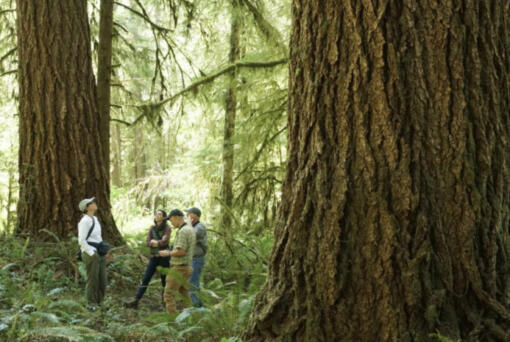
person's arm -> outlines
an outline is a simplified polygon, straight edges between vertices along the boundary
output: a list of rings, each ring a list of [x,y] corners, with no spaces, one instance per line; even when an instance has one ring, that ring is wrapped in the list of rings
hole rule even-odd
[[[170,256],[170,250],[160,250],[158,253],[158,255],[162,257],[166,257]]]
[[[159,252],[159,256],[163,257],[167,257],[172,255],[172,251],[168,250],[170,249],[166,249],[164,250],[160,250]],[[163,238],[164,239],[168,232],[168,239],[170,235],[170,227],[167,226],[165,230],[165,234]],[[177,239],[175,240],[178,240],[178,236],[180,235],[177,235]]]
[[[180,247],[177,247],[177,248],[170,252],[169,255],[172,257],[181,257],[186,255],[186,251]]]
[[[171,230],[169,226],[166,226],[164,234],[161,240],[158,241],[158,247],[163,247],[168,245],[168,242],[170,238]]]
[[[204,225],[200,223],[199,222],[196,226],[196,230],[195,231],[197,240],[202,239],[203,239],[206,234],[206,230]]]
[[[92,226],[92,223],[88,220],[82,220],[78,225],[78,241],[81,248],[81,249],[89,255],[92,256],[96,253],[96,249],[88,244],[86,240],[89,231]]]
[[[169,256],[174,257],[178,257],[185,256],[187,251],[180,247],[173,248],[175,249],[171,251],[167,250],[163,250],[159,251],[159,255],[164,257]]]
[[[181,234],[177,234],[176,240],[174,242],[174,247],[172,251],[164,250],[166,251],[160,251],[160,256],[165,256],[178,257],[185,256],[187,251],[183,249],[184,245],[184,242],[182,232]]]
[[[146,246],[151,247],[152,247],[151,244],[151,238],[153,226],[151,226],[148,232],[148,234],[146,240]]]

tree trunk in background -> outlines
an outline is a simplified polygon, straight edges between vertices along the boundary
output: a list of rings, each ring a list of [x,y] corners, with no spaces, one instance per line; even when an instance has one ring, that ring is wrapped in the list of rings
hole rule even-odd
[[[289,92],[289,160],[267,282],[257,297],[244,341],[417,341],[438,340],[428,335],[438,333],[453,340],[474,341],[510,341],[509,213],[510,149],[510,10],[507,2],[498,0],[476,1],[322,1],[294,0]]]
[[[122,187],[122,156],[121,152],[122,150],[121,131],[119,123],[113,126],[113,134],[112,138],[113,144],[113,165],[111,177],[112,184],[118,187]]]
[[[83,214],[78,209],[78,203],[82,198],[96,196],[99,208],[98,215],[103,226],[103,237],[114,245],[123,241],[115,223],[111,211],[107,171],[104,166],[100,121],[97,105],[96,89],[92,66],[89,28],[86,1],[28,1],[18,0],[17,5],[17,28],[18,34],[20,113],[19,130],[20,134],[19,165],[20,198],[18,204],[18,220],[16,231],[17,235],[28,235],[37,240],[49,240],[53,237],[40,231],[45,228],[62,238],[77,234],[77,223]]]
[[[14,162],[9,162],[8,171],[8,190],[6,204],[5,208],[6,210],[6,220],[4,228],[4,232],[10,232],[13,227],[13,212],[11,209],[16,202],[14,194],[15,190],[16,176],[16,169]]]
[[[234,154],[234,148],[233,137],[235,133],[235,124],[237,101],[237,70],[233,69],[228,75],[228,87],[225,102],[225,119],[224,132],[223,155],[223,173],[221,194],[222,206],[222,227],[227,232],[231,232],[232,219],[230,212],[233,200],[233,176]],[[237,0],[232,0],[231,17],[230,48],[228,62],[233,63],[239,59],[240,50],[239,46],[240,34],[240,29],[239,10]]]
[[[112,45],[113,23],[113,0],[100,0],[100,18],[99,39],[98,60],[97,83],[97,94],[98,108],[100,119],[101,144],[103,148],[103,162],[104,166],[107,171],[108,183],[110,175],[110,88],[112,68],[111,69],[112,59]]]
[[[146,165],[145,148],[144,133],[142,125],[136,125],[134,131],[134,139],[133,143],[135,148],[134,149],[135,158],[134,159],[135,162],[133,166],[134,176],[135,182],[139,181],[145,177]]]

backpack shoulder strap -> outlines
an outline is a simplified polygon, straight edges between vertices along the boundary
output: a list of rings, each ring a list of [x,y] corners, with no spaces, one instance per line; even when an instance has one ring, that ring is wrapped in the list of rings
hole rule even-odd
[[[92,217],[92,221],[93,221],[91,228],[90,228],[86,238],[87,241],[90,236],[93,230],[95,225],[95,221],[94,217]]]

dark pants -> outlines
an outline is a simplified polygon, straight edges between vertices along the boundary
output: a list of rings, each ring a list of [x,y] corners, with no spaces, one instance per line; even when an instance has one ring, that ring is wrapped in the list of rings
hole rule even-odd
[[[87,298],[89,304],[99,304],[102,302],[105,295],[106,287],[106,261],[104,256],[99,256],[96,252],[91,258],[87,253],[83,253],[83,260],[86,266],[87,278],[86,290]]]
[[[140,300],[143,296],[152,277],[156,271],[158,265],[165,268],[169,268],[169,263],[170,257],[165,257],[153,256],[150,260],[146,268],[144,276],[142,280],[142,283],[139,288],[136,295],[136,299]],[[166,280],[166,274],[161,274],[161,282],[164,289],[166,284],[165,278]]]
[[[205,259],[204,255],[199,257],[193,257],[191,265],[193,270],[190,279],[190,295],[193,305],[197,307],[202,307],[203,305],[199,297],[200,287],[200,279],[203,268],[205,264]]]

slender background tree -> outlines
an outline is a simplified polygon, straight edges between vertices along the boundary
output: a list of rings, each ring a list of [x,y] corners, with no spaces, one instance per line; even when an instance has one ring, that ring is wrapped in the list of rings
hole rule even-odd
[[[428,341],[435,333],[458,341],[508,341],[510,337],[509,206],[510,186],[510,107],[510,7],[506,1],[327,1],[319,2],[296,0],[292,2],[293,24],[291,40],[289,106],[289,156],[280,212],[267,282],[257,297],[248,330],[243,337],[243,341]]]
[[[110,175],[110,95],[112,67],[112,51],[113,29],[113,0],[100,0],[100,7],[99,39],[98,56],[97,79],[97,99],[100,122],[101,141],[103,156],[103,165],[107,172],[107,183],[109,183]]]
[[[225,101],[224,139],[223,142],[223,152],[222,156],[223,162],[223,170],[221,194],[222,204],[222,227],[227,233],[231,234],[232,224],[233,185],[234,159],[234,140],[235,131],[236,111],[238,103],[237,98],[237,74],[238,76],[237,68],[233,68],[228,74],[228,78]],[[240,59],[240,38],[241,24],[238,0],[231,0],[231,14],[228,63],[233,64]]]

